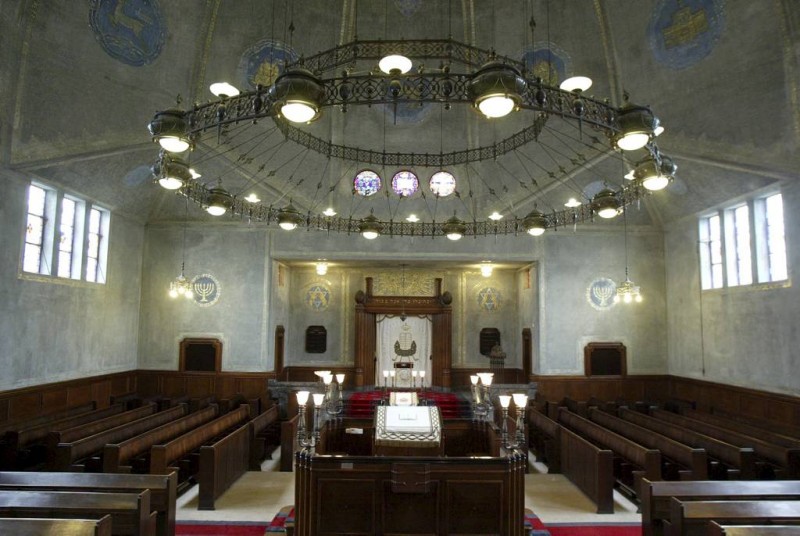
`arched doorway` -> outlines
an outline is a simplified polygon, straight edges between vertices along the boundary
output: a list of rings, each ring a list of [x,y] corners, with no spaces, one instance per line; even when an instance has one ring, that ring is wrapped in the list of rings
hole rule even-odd
[[[449,388],[451,384],[450,378],[452,358],[452,316],[451,307],[452,297],[449,292],[442,292],[442,282],[440,278],[435,279],[435,296],[373,296],[373,278],[366,277],[366,291],[357,291],[355,298],[356,302],[355,315],[355,386],[374,385],[376,370],[376,328],[378,315],[425,315],[431,318],[432,325],[431,356],[431,376],[429,385]]]

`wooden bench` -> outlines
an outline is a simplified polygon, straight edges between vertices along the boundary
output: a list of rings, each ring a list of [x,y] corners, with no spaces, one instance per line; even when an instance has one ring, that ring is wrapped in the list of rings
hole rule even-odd
[[[800,499],[800,481],[670,481],[653,482],[643,478],[641,485],[641,494],[640,498],[643,529],[644,536],[656,536],[662,534],[663,520],[668,519],[670,514],[670,501],[672,497],[684,500],[725,500],[794,499]]]
[[[676,441],[630,422],[613,416],[595,407],[590,407],[588,411],[589,419],[608,429],[620,434],[637,443],[646,447],[659,450],[664,456],[686,468],[685,470],[677,470],[674,479],[693,480],[708,480],[708,461],[705,449],[697,449]],[[666,477],[667,469],[661,475]]]
[[[86,491],[136,493],[146,490],[150,490],[150,508],[157,513],[156,529],[159,536],[175,536],[177,484],[177,475],[174,471],[168,475],[131,475],[121,474],[45,472],[0,472],[0,490],[41,491]]]
[[[597,505],[597,514],[614,513],[613,491],[614,485],[613,451],[599,448],[568,429],[558,426],[558,432],[562,473]]]
[[[293,470],[295,455],[297,444],[297,434],[299,419],[299,414],[281,423],[281,438],[280,471],[285,472],[292,472]]]
[[[28,426],[7,432],[5,438],[5,447],[2,457],[2,469],[17,469],[24,456],[19,450],[37,443],[44,443],[50,431],[69,428],[121,413],[124,409],[124,405],[118,404],[103,409],[86,412],[55,420]],[[31,462],[44,461],[46,454],[45,446],[42,446],[40,459],[32,459]]]
[[[794,426],[790,424],[770,420],[761,418],[757,418],[744,415],[723,410],[712,406],[711,411],[712,415],[718,415],[727,419],[757,427],[760,429],[766,429],[792,438],[800,439],[800,426]]]
[[[98,409],[93,401],[89,403],[73,406],[63,410],[47,413],[34,417],[27,416],[3,422],[0,426],[0,430],[4,436],[9,432],[17,429],[35,426],[49,422],[55,421],[90,412]]]
[[[571,412],[585,418],[587,417],[588,405],[587,401],[579,401],[572,399],[568,397],[564,397],[563,401],[561,405],[567,408]]]
[[[800,526],[782,525],[721,525],[715,521],[710,521],[707,532],[708,536],[781,536],[800,535]]]
[[[682,413],[685,417],[710,424],[716,427],[720,427],[745,434],[768,442],[777,445],[789,448],[800,449],[800,439],[788,436],[745,423],[741,423],[737,421],[716,415],[695,410],[687,410]]]
[[[250,442],[250,453],[249,470],[254,471],[261,471],[261,462],[270,455],[269,447],[274,446],[269,444],[271,437],[269,433],[272,428],[279,425],[278,406],[272,406],[266,411],[260,414],[251,420],[249,424]]]
[[[692,447],[706,449],[707,455],[719,460],[728,466],[724,469],[720,469],[721,465],[712,463],[711,478],[720,479],[738,479],[747,480],[756,478],[756,459],[754,449],[747,447],[738,447],[698,432],[656,419],[625,407],[620,407],[618,413],[619,417],[655,432]]]
[[[248,470],[250,459],[251,437],[251,426],[252,422],[248,422],[212,445],[200,447],[199,469],[198,473],[199,495],[199,501],[198,510],[215,510],[215,500]]]
[[[203,409],[140,434],[118,443],[108,443],[103,448],[103,472],[108,473],[120,472],[127,473],[131,472],[131,466],[127,464],[135,457],[148,453],[152,446],[175,438],[213,419],[218,416],[218,409],[216,405],[212,405]]]
[[[243,423],[249,419],[249,406],[245,404],[232,411],[178,437],[165,444],[151,446],[149,473],[154,474],[167,474],[174,470],[171,464],[194,452],[202,445],[237,425]],[[179,483],[187,481],[189,474],[184,478],[179,470]],[[249,462],[249,456],[244,461]],[[190,473],[197,472],[190,469]]]
[[[785,501],[779,500],[757,501],[734,500],[712,501],[682,501],[673,497],[671,500],[669,521],[664,522],[666,536],[707,536],[708,526],[711,520],[721,524],[761,524],[765,523],[786,524],[800,524],[800,501]]]
[[[84,464],[75,462],[86,458],[101,451],[107,443],[116,443],[172,421],[186,415],[187,411],[186,405],[181,405],[137,420],[70,443],[59,443],[55,453],[53,469],[57,471],[82,471],[86,468]],[[98,469],[103,466],[99,465]]]
[[[562,472],[560,459],[561,455],[560,440],[560,425],[536,409],[531,407],[527,412],[528,432],[533,451],[538,460],[546,464],[548,468],[548,473],[552,473],[557,474]]]
[[[64,492],[58,491],[14,491],[0,490],[0,517],[73,517],[83,519],[110,515],[112,519],[112,533],[116,535],[148,536],[155,533],[156,512],[150,512],[150,493],[147,489],[139,493]]]
[[[654,418],[684,427],[707,435],[728,443],[742,447],[750,447],[755,451],[756,455],[778,466],[782,469],[774,474],[780,478],[800,478],[800,449],[783,447],[755,437],[704,422],[692,419],[670,412],[653,408],[650,413]]]
[[[0,534],[19,536],[41,536],[45,535],[60,536],[112,536],[112,522],[110,516],[106,515],[99,519],[57,519],[35,518],[0,518]]]
[[[562,407],[559,411],[559,422],[567,426],[580,435],[601,447],[611,450],[621,460],[615,467],[615,476],[620,485],[621,489],[631,495],[638,495],[638,481],[643,477],[651,480],[661,480],[661,453],[657,450],[647,448],[575,414]],[[564,462],[562,458],[562,468]]]

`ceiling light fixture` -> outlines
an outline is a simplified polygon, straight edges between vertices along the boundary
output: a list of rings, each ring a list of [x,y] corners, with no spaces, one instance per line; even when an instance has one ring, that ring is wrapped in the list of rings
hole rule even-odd
[[[451,39],[424,39],[408,40],[354,40],[285,65],[282,73],[269,88],[261,86],[233,95],[235,88],[220,90],[220,99],[195,105],[186,111],[175,108],[156,113],[149,126],[151,137],[170,152],[189,150],[204,132],[217,132],[215,148],[213,136],[204,137],[203,151],[229,155],[234,131],[251,127],[262,118],[273,118],[286,140],[327,158],[378,168],[391,166],[398,170],[442,170],[496,159],[534,142],[551,130],[550,121],[569,121],[603,134],[592,138],[601,147],[605,138],[607,150],[642,148],[655,159],[659,153],[654,139],[663,129],[649,107],[630,104],[627,94],[623,107],[615,107],[605,99],[584,96],[592,81],[585,77],[571,77],[558,88],[530,75],[524,62]],[[527,234],[541,234],[543,230],[593,221],[593,214],[611,218],[621,208],[640,199],[655,184],[651,181],[630,181],[615,192],[544,214],[519,215],[495,212],[487,218],[439,222],[408,216],[407,221],[376,217],[374,206],[366,218],[352,213],[339,216],[331,207],[315,214],[312,203],[298,193],[305,216],[293,208],[291,215],[279,207],[228,195],[226,209],[251,221],[277,222],[283,229],[305,224],[309,229],[345,233],[360,233],[374,238],[383,233],[393,236],[471,236],[516,235],[523,227]],[[345,111],[354,106],[391,106],[396,114],[399,105],[419,108],[432,105],[446,109],[458,105],[470,105],[487,117],[497,120],[517,109],[531,114],[519,131],[511,124],[497,140],[483,146],[467,146],[448,151],[423,146],[418,153],[387,149],[385,138],[383,149],[345,145],[314,133],[330,129],[307,130],[301,126],[336,108]],[[178,193],[205,206],[214,188],[195,182],[184,182]],[[554,170],[542,170],[555,180],[585,168],[584,160],[572,158],[573,169],[554,161]],[[246,161],[239,167],[254,180],[264,166]],[[530,195],[521,201],[510,199],[509,207],[530,201]],[[440,68],[421,68],[439,62]],[[331,192],[346,190],[331,185]],[[448,196],[435,196],[448,203]],[[458,190],[452,199],[461,199]]]
[[[227,82],[217,82],[211,84],[209,88],[210,92],[216,96],[222,98],[234,97],[240,94],[240,91],[236,87],[231,84]]]
[[[617,291],[613,302],[618,303],[621,301],[627,304],[635,302],[636,303],[642,302],[643,299],[641,294],[640,287],[634,284],[629,277],[628,268],[628,254],[627,231],[627,223],[626,212],[623,208],[624,237],[625,257],[625,280],[621,284],[617,286]]]
[[[213,216],[221,216],[225,214],[232,204],[232,196],[222,187],[220,179],[218,186],[209,190],[208,200],[207,201],[207,212]]]
[[[534,208],[523,220],[523,225],[527,233],[533,236],[539,236],[543,234],[547,227],[547,221],[543,213]]]
[[[168,190],[178,190],[187,182],[193,178],[189,167],[178,155],[171,155],[165,151],[161,151],[158,162],[153,166],[152,170],[160,186]]]
[[[461,239],[466,229],[465,223],[461,220],[454,214],[450,219],[448,219],[443,228],[445,234],[448,239],[452,241],[456,241]]]
[[[317,275],[322,276],[326,275],[328,271],[328,263],[323,260],[319,260],[315,265],[315,270]]]
[[[490,261],[484,261],[481,265],[480,267],[481,275],[485,278],[491,277],[493,273],[493,266]]]
[[[278,223],[281,228],[288,231],[294,230],[303,220],[302,216],[299,212],[293,205],[291,200],[288,205],[282,209],[280,211],[278,215]]]

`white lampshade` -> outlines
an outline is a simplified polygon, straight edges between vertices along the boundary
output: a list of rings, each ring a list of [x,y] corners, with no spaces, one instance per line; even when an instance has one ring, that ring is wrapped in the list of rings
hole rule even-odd
[[[419,370],[419,375],[421,378],[425,378],[426,374],[426,372],[425,370],[421,370],[420,372]]]
[[[163,177],[158,180],[160,186],[168,190],[177,190],[183,185],[183,181],[175,177],[166,176],[168,177]]]
[[[301,406],[305,406],[307,404],[310,393],[309,391],[298,391],[296,394],[298,404]]]
[[[186,151],[190,145],[188,141],[184,139],[174,136],[163,136],[158,139],[159,144],[164,150],[175,153],[178,153]]]
[[[581,202],[574,198],[570,198],[565,204],[566,207],[570,208],[574,208],[580,206],[581,206]]]
[[[227,209],[224,206],[220,205],[211,205],[206,208],[206,209],[209,214],[213,216],[221,216],[225,214]]]
[[[257,203],[261,201],[261,200],[255,193],[251,193],[246,197],[245,196],[244,200],[249,202],[250,203]]]
[[[646,145],[650,138],[649,133],[639,132],[632,132],[619,138],[616,143],[619,148],[627,151],[640,149]]]
[[[513,398],[515,406],[519,408],[523,408],[527,406],[528,396],[523,393],[513,393]]]
[[[532,236],[540,236],[544,233],[546,229],[543,227],[532,227],[527,230],[528,234]]]
[[[470,378],[472,385],[477,385],[480,378],[476,375],[471,375]]]
[[[327,216],[328,217],[332,217],[336,215],[338,213],[332,208],[334,207],[328,207],[323,211],[323,215]]]
[[[311,396],[313,396],[314,405],[318,408],[322,406],[324,402],[325,397],[325,393],[315,393]]]
[[[331,372],[330,370],[329,370],[318,370],[313,373],[321,379],[325,378],[323,377],[332,373]]]
[[[647,178],[643,180],[642,185],[647,189],[653,191],[658,191],[664,189],[669,183],[669,178],[663,175],[659,174]]]
[[[493,373],[478,373],[477,375],[485,386],[489,386],[492,384],[493,378]]]
[[[493,272],[493,265],[489,262],[481,264],[480,268],[482,276],[487,278],[492,276]]]
[[[336,374],[336,377],[337,383],[341,384],[339,385],[343,384],[345,378],[345,374],[343,373],[339,373],[341,374]]]
[[[488,118],[498,118],[506,116],[512,111],[513,111],[516,105],[514,100],[504,94],[488,95],[481,99],[478,105],[479,110]]]
[[[504,408],[508,408],[512,397],[509,395],[500,395],[498,396],[501,406]]]
[[[218,97],[233,97],[239,95],[240,91],[234,86],[227,82],[217,82],[211,84],[209,88],[212,94]]]
[[[588,90],[592,86],[592,82],[591,78],[584,76],[574,76],[569,78],[568,78],[561,82],[559,88],[565,91],[584,91]]]
[[[176,289],[171,287],[168,293],[171,298],[175,298],[179,295]]]
[[[390,377],[394,378],[396,375],[396,371],[392,370],[389,372],[390,376]]]
[[[618,208],[607,207],[598,211],[598,215],[603,218],[608,219],[615,217],[618,213]]]
[[[389,374],[389,371],[387,370],[383,370],[383,376],[384,378],[388,378]]]
[[[379,62],[379,67],[381,71],[387,74],[404,74],[411,70],[413,65],[411,59],[399,54],[394,54],[383,57]]]
[[[323,382],[325,385],[329,385],[331,382],[332,384],[333,376],[332,374],[328,374],[322,377]]]
[[[281,106],[281,114],[289,121],[297,123],[307,123],[313,119],[317,114],[317,110],[308,103],[300,101],[290,101]]]
[[[315,270],[316,268],[316,274],[322,276],[326,275],[328,270],[328,264],[325,262],[321,261],[316,263]]]
[[[463,235],[459,232],[451,232],[446,235],[449,240],[456,241],[461,239]]]
[[[364,230],[363,232],[362,230],[362,235],[365,239],[372,240],[378,237],[379,235],[378,231],[372,230]]]
[[[412,377],[414,378],[418,377],[418,371],[414,370],[412,370]]]

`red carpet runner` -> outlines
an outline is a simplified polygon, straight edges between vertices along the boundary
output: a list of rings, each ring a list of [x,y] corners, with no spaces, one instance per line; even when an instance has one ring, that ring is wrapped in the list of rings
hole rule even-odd
[[[213,535],[226,536],[260,536],[271,533],[283,533],[286,521],[294,519],[294,510],[291,506],[283,507],[268,525],[260,524],[177,524],[176,536],[209,536]],[[641,536],[642,532],[639,524],[632,525],[622,524],[602,524],[594,525],[580,524],[570,525],[562,524],[545,526],[538,517],[528,510],[525,516],[526,529],[531,530],[530,536]]]
[[[461,398],[458,394],[447,392],[439,392],[427,390],[424,392],[417,390],[421,403],[424,399],[430,405],[435,405],[439,407],[443,419],[464,418],[470,418],[471,408],[469,401]],[[374,407],[380,403],[381,399],[385,396],[382,390],[353,392],[346,401],[345,416],[351,418],[373,419]]]

